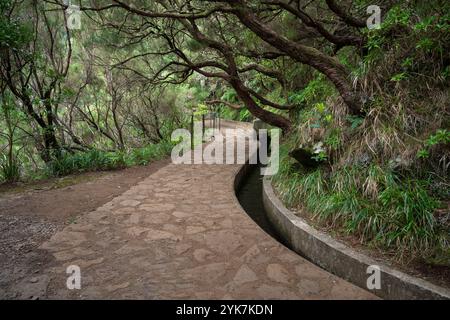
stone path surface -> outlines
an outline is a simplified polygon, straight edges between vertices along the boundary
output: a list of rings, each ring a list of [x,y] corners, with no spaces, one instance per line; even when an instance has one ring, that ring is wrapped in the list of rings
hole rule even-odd
[[[232,182],[241,165],[183,165],[169,164],[113,200],[94,211],[84,215],[43,244],[42,248],[54,256],[54,263],[41,274],[34,276],[35,283],[46,283],[45,298],[156,299],[373,299],[373,295],[319,268],[280,244],[268,235],[246,215],[235,197]],[[69,290],[66,286],[66,268],[70,265],[78,265],[81,269],[81,290]]]

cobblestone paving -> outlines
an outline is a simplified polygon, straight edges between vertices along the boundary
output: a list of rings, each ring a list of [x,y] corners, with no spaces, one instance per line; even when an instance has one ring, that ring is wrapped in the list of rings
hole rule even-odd
[[[375,298],[371,294],[323,270],[307,261],[274,240],[249,218],[240,206],[234,194],[233,179],[240,165],[180,165],[170,164],[150,176],[140,183],[95,211],[85,214],[75,223],[68,226],[42,245],[42,249],[49,251],[55,259],[51,266],[41,275],[34,275],[38,284],[41,280],[47,283],[45,298],[182,299],[367,299]],[[66,268],[70,265],[78,265],[81,269],[82,281],[80,290],[67,290],[66,285]]]

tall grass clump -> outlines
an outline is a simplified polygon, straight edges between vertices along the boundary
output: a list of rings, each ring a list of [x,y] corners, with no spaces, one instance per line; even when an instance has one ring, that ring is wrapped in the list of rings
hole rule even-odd
[[[280,171],[274,178],[274,184],[284,202],[291,207],[305,209],[310,218],[315,220],[319,223],[340,232],[358,237],[361,242],[393,252],[398,258],[402,258],[419,254],[425,257],[432,253],[434,249],[444,247],[448,244],[446,236],[447,231],[439,226],[433,213],[439,207],[440,202],[428,192],[428,182],[412,179],[401,179],[392,172],[375,165],[369,168],[358,167],[344,168],[334,171],[328,169],[320,168],[310,171],[299,169],[290,158],[282,155]]]
[[[148,146],[140,148],[133,149],[127,158],[128,165],[146,165],[152,161],[159,160],[163,158],[170,153],[173,146],[170,142],[164,140],[157,144],[152,144]]]
[[[0,177],[1,177],[0,181],[2,180],[9,183],[15,182],[19,181],[21,175],[19,162],[15,159],[12,159],[12,161],[8,161],[10,160],[5,156],[0,163],[0,173],[1,173]]]
[[[80,173],[88,171],[94,171],[109,170],[126,167],[124,154],[121,152],[107,152],[94,149],[86,152],[80,152],[73,154],[69,153],[65,153],[58,158],[53,160],[48,165],[48,169],[51,176],[63,176],[76,173]]]
[[[65,153],[60,157],[50,162],[47,168],[50,176],[63,176],[76,173],[80,173],[90,171],[100,171],[120,169],[131,166],[138,165],[145,165],[153,161],[161,159],[171,152],[172,144],[166,140],[162,140],[159,144],[152,144],[145,147],[132,149],[128,152],[120,151],[109,152],[93,149],[86,152],[80,152],[73,154],[69,153]]]

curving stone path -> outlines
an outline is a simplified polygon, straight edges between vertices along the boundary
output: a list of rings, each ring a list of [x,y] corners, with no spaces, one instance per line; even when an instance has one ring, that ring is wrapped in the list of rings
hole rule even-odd
[[[307,261],[277,242],[263,231],[247,216],[236,199],[233,188],[233,181],[240,165],[180,165],[170,164],[150,176],[140,183],[105,205],[79,218],[76,223],[66,227],[41,246],[55,257],[53,264],[42,274],[34,277],[48,283],[45,298],[90,298],[185,299],[370,299],[376,297],[323,270]],[[66,285],[68,265],[78,265],[81,269],[82,281],[80,290],[67,290]]]

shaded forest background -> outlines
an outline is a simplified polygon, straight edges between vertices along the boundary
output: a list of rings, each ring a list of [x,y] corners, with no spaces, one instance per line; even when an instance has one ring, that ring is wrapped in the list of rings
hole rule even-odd
[[[403,261],[420,258],[433,265],[450,266],[449,163],[450,2],[444,0],[416,1],[337,1],[331,0],[293,1],[245,1],[241,0],[219,1],[119,1],[113,0],[71,1],[80,7],[80,28],[72,29],[74,16],[64,1],[0,0],[1,19],[0,24],[0,179],[8,183],[93,170],[106,170],[147,163],[166,156],[171,150],[170,134],[174,129],[187,126],[192,113],[198,116],[210,110],[218,111],[222,118],[245,121],[258,118],[284,131],[280,171],[273,182],[286,204],[303,212],[316,222],[340,233],[354,236],[362,243],[382,249]],[[368,29],[366,8],[377,4],[381,10],[382,22],[380,28]]]

